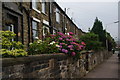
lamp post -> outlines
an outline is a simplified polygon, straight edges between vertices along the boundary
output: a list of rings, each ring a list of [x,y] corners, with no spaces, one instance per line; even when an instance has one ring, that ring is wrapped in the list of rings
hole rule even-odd
[[[107,30],[108,25],[119,23],[119,21],[116,21],[108,24],[107,23],[105,27],[106,37],[106,48],[108,52],[108,42],[107,37],[107,33],[106,28]]]

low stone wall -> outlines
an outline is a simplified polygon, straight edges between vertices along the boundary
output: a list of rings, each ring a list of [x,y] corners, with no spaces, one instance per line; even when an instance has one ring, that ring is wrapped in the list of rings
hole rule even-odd
[[[104,52],[96,53],[92,53],[86,54],[86,53],[82,55],[83,59],[75,60],[74,60],[66,55],[61,53],[55,54],[47,54],[35,55],[27,57],[15,58],[3,58],[2,61],[2,77],[5,78],[82,78],[86,73],[86,71],[88,71],[92,69],[97,65],[103,61],[106,57],[106,53],[108,58],[110,55],[110,53],[108,57],[108,53]]]
[[[111,55],[112,57],[112,52],[102,51],[98,52],[92,52],[87,56],[89,56],[88,61],[88,71],[92,71],[90,70],[95,69],[93,68],[100,64],[105,60],[109,58]]]

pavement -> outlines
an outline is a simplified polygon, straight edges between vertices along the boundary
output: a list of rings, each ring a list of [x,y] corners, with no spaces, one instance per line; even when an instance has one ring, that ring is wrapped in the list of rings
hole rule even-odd
[[[104,62],[99,65],[85,76],[84,78],[115,78],[120,79],[120,61],[119,61],[116,53],[114,54],[108,59],[104,61]]]

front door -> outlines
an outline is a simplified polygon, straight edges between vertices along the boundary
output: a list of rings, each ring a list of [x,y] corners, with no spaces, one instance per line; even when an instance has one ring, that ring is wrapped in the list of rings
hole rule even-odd
[[[14,39],[11,40],[14,41],[18,41],[18,18],[17,17],[10,14],[7,14],[5,25],[3,29],[3,30],[7,31],[6,30],[14,32],[16,35]]]

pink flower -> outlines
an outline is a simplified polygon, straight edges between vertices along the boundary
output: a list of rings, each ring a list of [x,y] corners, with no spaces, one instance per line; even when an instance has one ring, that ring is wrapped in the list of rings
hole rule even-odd
[[[68,48],[73,48],[73,45],[69,45]]]
[[[69,35],[73,35],[74,33],[73,32],[69,32]]]
[[[57,35],[50,35],[51,37],[55,37]]]
[[[77,44],[75,42],[71,42],[71,44]]]
[[[62,32],[58,32],[58,34],[62,36],[63,35],[64,35]]]
[[[65,45],[65,43],[60,43],[60,45]]]
[[[72,39],[72,41],[76,41],[76,39]]]
[[[62,38],[66,38],[65,34],[64,36],[63,34]]]
[[[75,50],[72,48],[70,48],[70,50]]]
[[[62,48],[62,46],[59,47]]]
[[[73,57],[74,56],[77,54],[74,52],[71,53]]]
[[[82,45],[87,45],[83,42],[81,42]]]
[[[60,50],[63,52],[65,52],[65,49]]]
[[[65,50],[65,53],[68,53],[68,50]]]
[[[63,40],[63,38],[59,38],[59,40]]]
[[[61,50],[63,51],[61,52],[68,53],[68,50],[64,49]]]
[[[72,41],[70,39],[66,39],[66,41]]]
[[[67,36],[70,38],[72,38],[72,36],[70,35]]]
[[[83,45],[79,45],[77,50],[79,50],[83,49]]]

